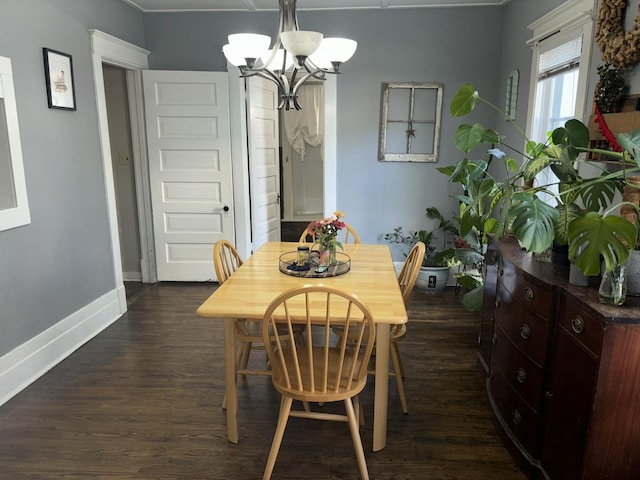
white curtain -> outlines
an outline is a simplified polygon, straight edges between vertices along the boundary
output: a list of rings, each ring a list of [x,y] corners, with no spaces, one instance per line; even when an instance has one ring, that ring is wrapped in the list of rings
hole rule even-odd
[[[323,85],[305,85],[300,90],[298,96],[302,109],[300,110],[289,110],[284,112],[285,133],[288,141],[294,150],[300,155],[302,160],[304,160],[305,148],[305,143],[315,147],[322,144],[324,135],[323,90]]]

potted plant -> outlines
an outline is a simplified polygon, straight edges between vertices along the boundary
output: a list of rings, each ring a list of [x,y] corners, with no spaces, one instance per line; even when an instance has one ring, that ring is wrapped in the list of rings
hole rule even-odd
[[[604,257],[605,270],[610,271],[626,262],[631,246],[635,244],[637,233],[635,225],[614,213],[620,204],[611,206],[615,192],[626,184],[626,176],[631,172],[640,170],[640,155],[635,155],[636,150],[640,151],[640,131],[619,135],[618,139],[624,150],[619,153],[589,148],[588,128],[580,121],[573,119],[551,133],[546,144],[530,141],[520,127],[497,107],[481,97],[472,85],[464,85],[451,101],[451,114],[455,117],[467,115],[480,103],[493,108],[518,129],[526,147],[522,149],[506,144],[503,137],[493,129],[486,129],[480,124],[463,124],[458,127],[455,138],[456,146],[465,153],[465,157],[452,166],[437,169],[464,188],[462,194],[455,197],[461,202],[460,233],[463,236],[474,229],[482,233],[482,238],[491,232],[498,239],[508,234],[514,235],[528,252],[544,252],[555,241],[569,244],[569,257],[573,258],[580,271],[586,275],[598,275],[600,271],[600,258]],[[585,179],[580,176],[576,163],[588,161],[578,154],[589,151],[606,155],[619,163],[620,169],[614,172],[603,171],[601,176]],[[533,178],[546,167],[550,167],[558,177],[557,192],[552,185],[534,185]],[[490,146],[488,160],[471,160],[466,156],[477,147],[484,144]],[[488,166],[493,161],[499,162],[501,178],[489,174]],[[555,206],[546,203],[537,195],[542,192],[546,193],[556,200]],[[514,154],[525,159],[521,164],[513,158]]]
[[[447,233],[456,235],[457,231],[451,220],[447,220],[436,207],[430,207],[426,209],[427,217],[438,221],[437,227],[431,230],[409,231],[407,234],[401,226],[394,228],[393,232],[384,234],[384,239],[392,243],[401,244],[411,247],[421,240],[426,247],[421,269],[415,284],[417,288],[433,293],[441,292],[445,287],[449,278],[451,263],[454,257],[455,249],[447,246],[448,241]],[[441,240],[441,249],[434,245],[436,239]]]

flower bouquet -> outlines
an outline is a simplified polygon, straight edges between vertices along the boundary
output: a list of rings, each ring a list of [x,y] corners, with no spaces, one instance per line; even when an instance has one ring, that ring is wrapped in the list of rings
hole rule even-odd
[[[337,236],[339,231],[345,227],[345,223],[340,219],[344,218],[344,214],[340,211],[335,211],[333,216],[318,220],[313,221],[309,223],[306,230],[307,234],[313,238],[314,245],[318,245],[319,259],[320,266],[329,266],[336,262],[336,247],[343,249],[342,243],[338,241]]]

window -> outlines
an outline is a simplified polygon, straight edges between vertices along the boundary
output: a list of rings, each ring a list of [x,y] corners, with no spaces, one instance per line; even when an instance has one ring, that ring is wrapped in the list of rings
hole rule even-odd
[[[383,83],[379,148],[379,161],[437,162],[440,130],[440,123],[442,107],[443,88],[441,84],[423,83]]]
[[[591,18],[591,10],[594,3],[590,0],[570,0],[528,27],[534,31],[534,37],[529,43],[533,45],[533,56],[528,125],[527,132],[530,139],[539,142],[545,142],[549,132],[565,123],[569,118],[584,118],[587,101],[586,89],[588,77],[593,25]],[[552,184],[558,179],[548,167],[538,175],[537,179],[539,184]],[[551,196],[541,195],[541,198],[551,201]]]
[[[10,229],[30,223],[30,214],[28,205],[22,158],[17,112],[13,82],[11,63],[10,59],[0,56],[0,231]]]

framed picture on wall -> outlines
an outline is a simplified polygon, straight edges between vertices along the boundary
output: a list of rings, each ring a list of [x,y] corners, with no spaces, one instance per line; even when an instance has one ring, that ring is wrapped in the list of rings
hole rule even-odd
[[[75,87],[73,75],[73,67],[71,55],[47,48],[43,48],[44,64],[47,95],[49,108],[67,110],[76,110]]]

